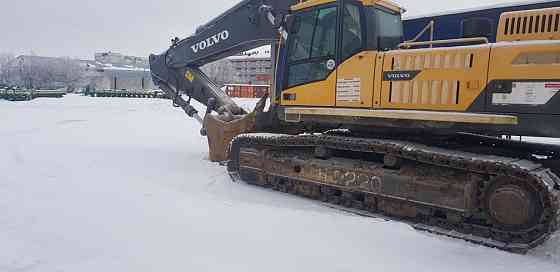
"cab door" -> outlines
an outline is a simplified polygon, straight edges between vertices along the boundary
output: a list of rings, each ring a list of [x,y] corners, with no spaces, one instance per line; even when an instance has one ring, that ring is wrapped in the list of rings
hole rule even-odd
[[[281,104],[287,106],[335,106],[335,92],[337,72],[336,67],[336,58],[338,19],[338,12],[337,3],[324,5],[294,14],[293,23],[289,30],[286,69],[284,79],[284,86],[281,98]]]
[[[374,50],[367,51],[366,40],[366,27],[364,10],[362,4],[357,1],[344,1],[341,11],[341,39],[339,49],[339,59],[341,63],[337,68],[336,99],[336,107],[371,108],[373,101],[374,79],[374,73],[376,60],[378,53]]]

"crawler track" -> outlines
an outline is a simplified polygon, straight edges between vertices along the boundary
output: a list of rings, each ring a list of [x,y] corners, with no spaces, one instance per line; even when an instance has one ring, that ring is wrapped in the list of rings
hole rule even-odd
[[[355,213],[368,216],[378,214],[410,223],[414,228],[469,241],[509,251],[522,253],[542,243],[558,228],[560,221],[560,180],[551,170],[531,161],[512,158],[470,153],[427,146],[413,142],[327,135],[307,135],[295,136],[268,134],[248,134],[236,137],[232,143],[228,168],[232,176],[236,176],[248,183],[327,202]]]

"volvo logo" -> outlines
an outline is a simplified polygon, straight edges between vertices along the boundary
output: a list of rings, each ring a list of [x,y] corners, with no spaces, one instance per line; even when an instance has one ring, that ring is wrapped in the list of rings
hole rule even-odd
[[[414,79],[421,71],[416,70],[414,71],[389,71],[384,73],[384,81],[409,81]]]
[[[198,52],[214,46],[222,41],[228,40],[230,36],[229,30],[225,30],[221,32],[210,37],[205,40],[199,42],[192,46],[191,47],[194,53],[198,53]]]

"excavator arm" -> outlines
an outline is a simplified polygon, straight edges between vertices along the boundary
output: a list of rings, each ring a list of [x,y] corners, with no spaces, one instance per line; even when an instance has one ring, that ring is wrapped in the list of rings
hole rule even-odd
[[[245,111],[241,108],[201,71],[200,67],[211,62],[246,51],[250,49],[276,42],[282,32],[282,22],[290,7],[297,0],[244,0],[208,23],[199,27],[193,35],[182,40],[173,38],[171,48],[159,55],[152,54],[149,59],[151,71],[154,83],[162,89],[173,101],[175,105],[182,108],[188,116],[196,118],[199,122],[203,122],[196,109],[189,104],[191,98],[207,106],[207,113],[215,111],[225,120],[230,121],[236,116],[245,115]],[[185,100],[181,94],[185,94],[190,98]]]

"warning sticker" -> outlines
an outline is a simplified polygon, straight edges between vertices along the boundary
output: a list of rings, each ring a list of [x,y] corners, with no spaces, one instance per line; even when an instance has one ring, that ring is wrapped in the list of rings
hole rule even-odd
[[[336,100],[342,102],[361,102],[361,82],[360,78],[355,78],[351,79],[338,79],[336,89]]]
[[[512,87],[512,93],[494,93],[492,99],[492,103],[496,105],[507,105],[511,104],[522,105],[543,105],[549,102],[560,90],[560,82],[513,82]]]

